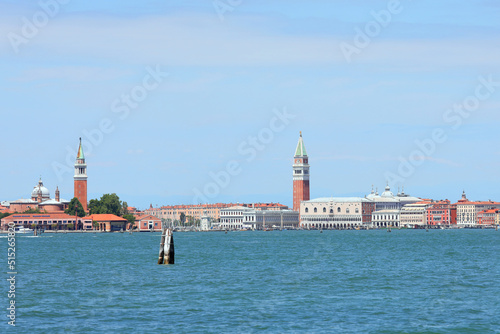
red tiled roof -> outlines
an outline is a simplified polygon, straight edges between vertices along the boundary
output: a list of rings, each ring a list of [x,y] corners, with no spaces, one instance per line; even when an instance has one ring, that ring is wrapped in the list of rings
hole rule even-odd
[[[83,218],[91,219],[94,221],[127,221],[127,220],[121,217],[111,214],[94,214]]]
[[[468,201],[458,201],[460,202],[456,203],[455,204],[478,205],[500,205],[500,202],[488,201],[470,201],[466,200]]]
[[[32,220],[62,220],[60,219],[68,220],[76,218],[74,217],[76,216],[66,214],[64,213],[58,213],[48,214],[42,213],[44,214],[13,214],[9,216],[2,219],[11,220],[16,220],[20,219],[27,220],[31,219]],[[82,218],[78,217],[78,219],[84,219],[86,218]]]
[[[499,209],[491,209],[487,210],[484,210],[479,212],[478,214],[485,213],[496,213],[500,211]]]
[[[154,216],[150,215],[143,215],[136,217],[136,221],[139,221],[145,219],[151,219],[160,220],[160,219]]]

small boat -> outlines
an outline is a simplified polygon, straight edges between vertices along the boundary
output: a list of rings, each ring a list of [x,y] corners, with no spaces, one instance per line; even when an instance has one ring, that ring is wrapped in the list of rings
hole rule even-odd
[[[20,226],[21,227],[16,227],[15,229],[15,233],[18,234],[34,234],[34,231],[32,229],[28,228],[27,228]]]

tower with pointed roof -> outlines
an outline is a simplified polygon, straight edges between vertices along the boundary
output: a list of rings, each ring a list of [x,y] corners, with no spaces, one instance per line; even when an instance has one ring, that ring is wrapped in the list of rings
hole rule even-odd
[[[305,201],[310,200],[309,167],[307,153],[304,144],[301,131],[294,157],[293,170],[293,211],[300,211],[300,205],[301,201]]]
[[[84,211],[87,211],[87,166],[84,155],[82,147],[81,139],[80,137],[80,142],[78,150],[75,164],[74,185],[74,196],[79,200],[83,207]]]

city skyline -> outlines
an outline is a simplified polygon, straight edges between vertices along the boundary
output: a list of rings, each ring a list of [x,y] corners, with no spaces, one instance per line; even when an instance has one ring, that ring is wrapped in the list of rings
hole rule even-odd
[[[496,177],[500,161],[495,128],[500,116],[500,50],[498,43],[500,5],[482,0],[463,4],[448,2],[372,1],[301,4],[279,1],[246,3],[225,7],[218,2],[172,4],[153,1],[150,8],[138,8],[130,1],[93,4],[53,1],[57,6],[42,7],[36,3],[8,1],[0,5],[2,91],[2,133],[1,200],[28,199],[40,176],[53,195],[57,185],[63,198],[73,198],[73,167],[79,140],[82,136],[88,172],[88,199],[98,198],[105,193],[117,193],[121,199],[139,208],[175,204],[194,204],[197,195],[222,172],[229,175],[208,198],[211,202],[278,202],[292,207],[292,163],[299,130],[303,133],[311,168],[311,197],[369,195],[373,183],[381,190],[388,180],[393,191],[404,184],[406,192],[419,197],[457,201],[465,189],[470,200],[500,200],[500,184]],[[49,20],[43,25],[43,12]]]

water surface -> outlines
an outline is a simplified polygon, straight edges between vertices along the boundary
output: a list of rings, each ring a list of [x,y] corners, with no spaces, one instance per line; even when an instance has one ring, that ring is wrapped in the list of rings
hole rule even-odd
[[[155,333],[292,332],[323,333],[498,333],[500,328],[500,232],[492,230],[395,230],[391,233],[376,231],[307,231],[175,233],[176,265],[160,266],[156,264],[160,238],[159,233],[67,234],[46,234],[38,238],[17,237],[17,326],[13,331],[22,333],[97,332],[122,333],[134,332]],[[4,261],[2,275],[7,278],[7,239],[0,238]],[[6,281],[2,280],[1,308],[5,310],[8,302]],[[1,333],[12,330],[2,314]]]

